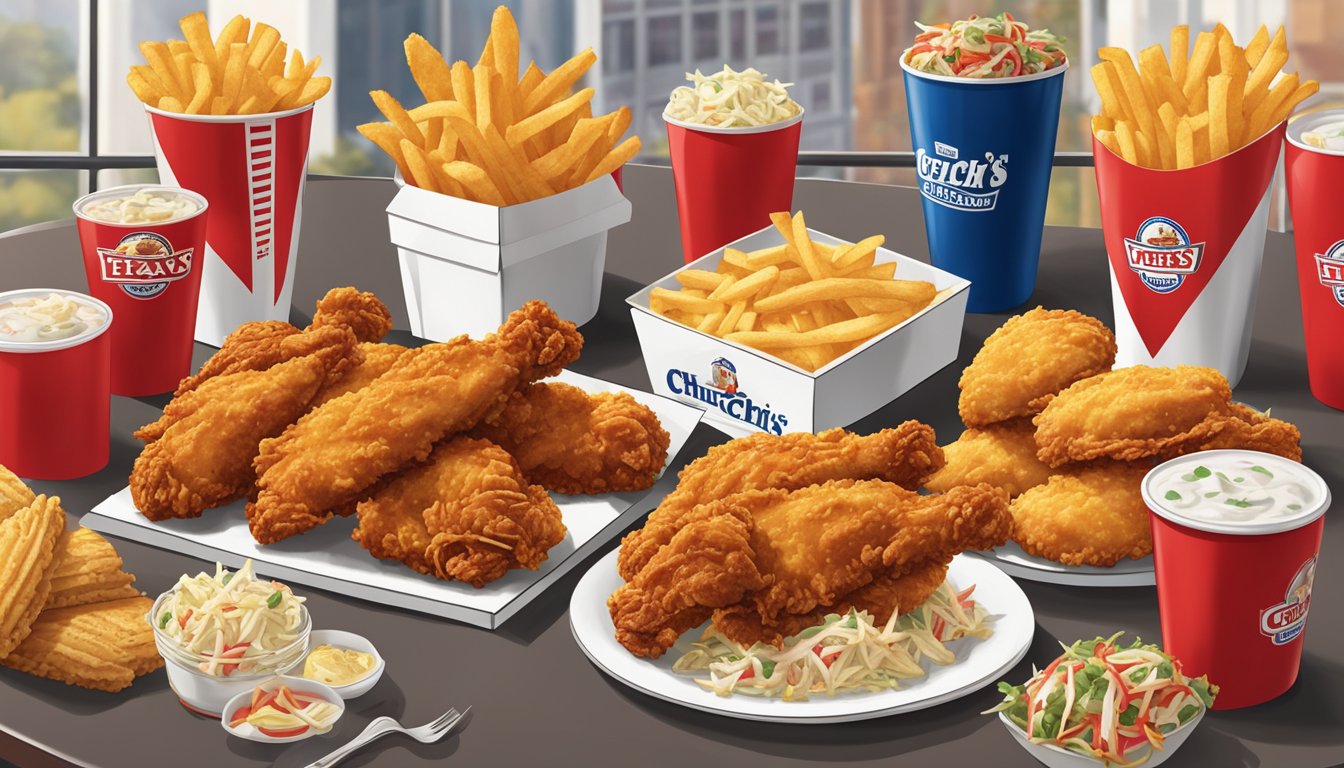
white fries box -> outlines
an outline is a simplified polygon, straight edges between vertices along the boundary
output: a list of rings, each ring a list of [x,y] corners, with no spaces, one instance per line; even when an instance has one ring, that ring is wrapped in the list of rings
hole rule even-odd
[[[390,239],[396,245],[412,334],[433,341],[443,341],[466,333],[478,338],[494,332],[511,311],[533,298],[546,301],[560,316],[582,326],[598,312],[608,230],[629,221],[632,207],[608,175],[582,186],[541,199],[505,207],[495,207],[406,185],[398,172],[394,179],[400,189],[387,208]]]
[[[627,299],[653,391],[706,410],[705,421],[733,436],[755,433],[815,432],[850,424],[884,406],[956,359],[971,282],[885,248],[878,248],[874,263],[897,262],[897,279],[931,281],[940,293],[933,303],[900,324],[880,334],[812,373],[757,349],[724,340],[663,317],[650,309],[650,292],[656,287],[678,290],[677,273],[687,269],[716,270],[725,249],[712,252],[653,283]],[[748,251],[784,244],[784,238],[771,226],[725,246]],[[809,229],[813,242],[836,244],[846,242]]]

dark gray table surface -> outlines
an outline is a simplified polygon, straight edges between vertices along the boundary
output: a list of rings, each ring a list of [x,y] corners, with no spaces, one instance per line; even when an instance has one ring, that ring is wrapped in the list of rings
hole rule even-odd
[[[385,714],[416,725],[451,707],[475,706],[475,719],[462,735],[431,746],[388,737],[349,760],[347,765],[415,765],[417,757],[465,766],[576,765],[685,766],[695,764],[770,766],[823,764],[1035,766],[993,718],[978,715],[1000,698],[992,686],[929,710],[858,723],[812,726],[753,723],[713,716],[652,699],[608,678],[588,662],[570,635],[567,600],[581,574],[617,543],[613,541],[495,632],[306,588],[316,625],[357,631],[372,640],[388,660],[387,673],[370,694],[354,701],[332,734],[287,746],[262,745],[227,737],[217,723],[181,708],[160,671],[116,695],[87,691],[0,668],[0,759],[23,765],[86,765],[103,767],[304,765],[355,735],[371,718]],[[1344,585],[1344,523],[1328,515],[1301,676],[1294,688],[1272,703],[1240,711],[1211,713],[1167,766],[1324,766],[1344,763]],[[1301,425],[1306,461],[1338,489],[1344,486],[1344,415],[1317,403],[1308,393],[1291,237],[1269,235],[1249,366],[1236,397]],[[315,300],[330,287],[351,284],[374,291],[393,308],[399,328],[407,327],[400,281],[382,210],[395,192],[390,180],[312,180],[307,189],[295,294],[295,320],[306,320]],[[678,266],[680,251],[671,175],[665,168],[629,167],[625,176],[634,219],[611,233],[600,315],[582,329],[588,342],[575,370],[647,390],[648,383],[624,297]],[[1056,643],[1125,629],[1155,641],[1160,637],[1154,588],[1093,589],[1021,582],[1036,611],[1036,635],[1027,658],[1007,676],[1017,682],[1058,653]],[[802,179],[794,198],[812,227],[851,240],[881,231],[894,250],[927,260],[927,248],[917,193],[910,189]],[[1102,240],[1097,230],[1049,227],[1045,233],[1038,286],[1027,306],[1077,308],[1110,323],[1112,312]],[[0,289],[34,286],[85,289],[75,229],[68,220],[0,236]],[[853,427],[864,433],[914,418],[932,424],[946,443],[961,433],[956,410],[956,380],[985,337],[1011,313],[967,316],[958,361]],[[112,459],[105,471],[79,481],[34,483],[38,491],[59,494],[73,519],[124,485],[137,448],[131,430],[155,418],[166,397],[113,400]],[[141,589],[152,595],[209,564],[169,551],[117,539],[116,545]],[[647,512],[667,492],[679,467],[725,437],[702,425],[641,508]],[[197,364],[212,350],[198,344]],[[412,342],[406,331],[395,331],[394,340]]]

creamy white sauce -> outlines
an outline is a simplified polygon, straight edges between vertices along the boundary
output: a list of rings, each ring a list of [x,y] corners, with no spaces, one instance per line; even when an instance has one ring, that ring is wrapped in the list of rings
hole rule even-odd
[[[112,223],[131,224],[165,222],[186,217],[197,212],[200,207],[194,198],[167,190],[157,189],[143,189],[129,196],[111,197],[95,199],[86,204],[81,211],[91,219]]]
[[[1158,470],[1149,484],[1151,500],[1178,516],[1198,521],[1229,526],[1287,522],[1311,514],[1321,501],[1308,470],[1295,464],[1267,460],[1254,454],[1214,455],[1202,456],[1197,454],[1189,457],[1189,461],[1177,462]]]
[[[58,293],[50,293],[45,296],[28,296],[0,302],[0,342],[38,343],[68,339],[99,327],[107,321],[105,313],[98,307],[86,303],[72,296]]]
[[[1331,150],[1344,150],[1344,121],[1338,121],[1322,125],[1312,130],[1303,132],[1301,136],[1303,142],[1314,147]]]

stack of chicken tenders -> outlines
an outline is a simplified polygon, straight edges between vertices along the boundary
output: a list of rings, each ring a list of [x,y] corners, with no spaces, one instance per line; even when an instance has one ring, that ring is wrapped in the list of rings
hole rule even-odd
[[[1003,489],[1012,497],[1013,538],[1027,553],[1068,565],[1112,566],[1124,558],[1142,558],[1153,551],[1148,514],[1139,489],[1144,475],[1159,461],[1200,450],[1238,448],[1264,451],[1301,461],[1300,432],[1294,425],[1234,402],[1227,379],[1216,369],[1192,366],[1154,367],[1140,365],[1112,370],[1117,350],[1113,333],[1096,319],[1073,310],[1047,310],[1040,307],[1010,319],[990,336],[960,379],[959,415],[967,428],[958,440],[944,447],[947,464],[925,483],[934,492],[982,481]]]

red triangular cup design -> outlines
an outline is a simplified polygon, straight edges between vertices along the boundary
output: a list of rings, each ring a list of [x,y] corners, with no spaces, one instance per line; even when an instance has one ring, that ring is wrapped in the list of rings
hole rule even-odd
[[[1284,124],[1280,125],[1236,151],[1205,164],[1182,170],[1158,170],[1132,165],[1093,138],[1093,149],[1105,245],[1120,294],[1127,310],[1150,356],[1156,357],[1177,326],[1215,274],[1246,227],[1271,182],[1283,140]],[[1168,252],[1177,248],[1157,238],[1158,246],[1146,251],[1140,229],[1155,219],[1177,222],[1187,241],[1183,255]],[[1142,278],[1135,266],[1154,265],[1155,273],[1156,289]]]

